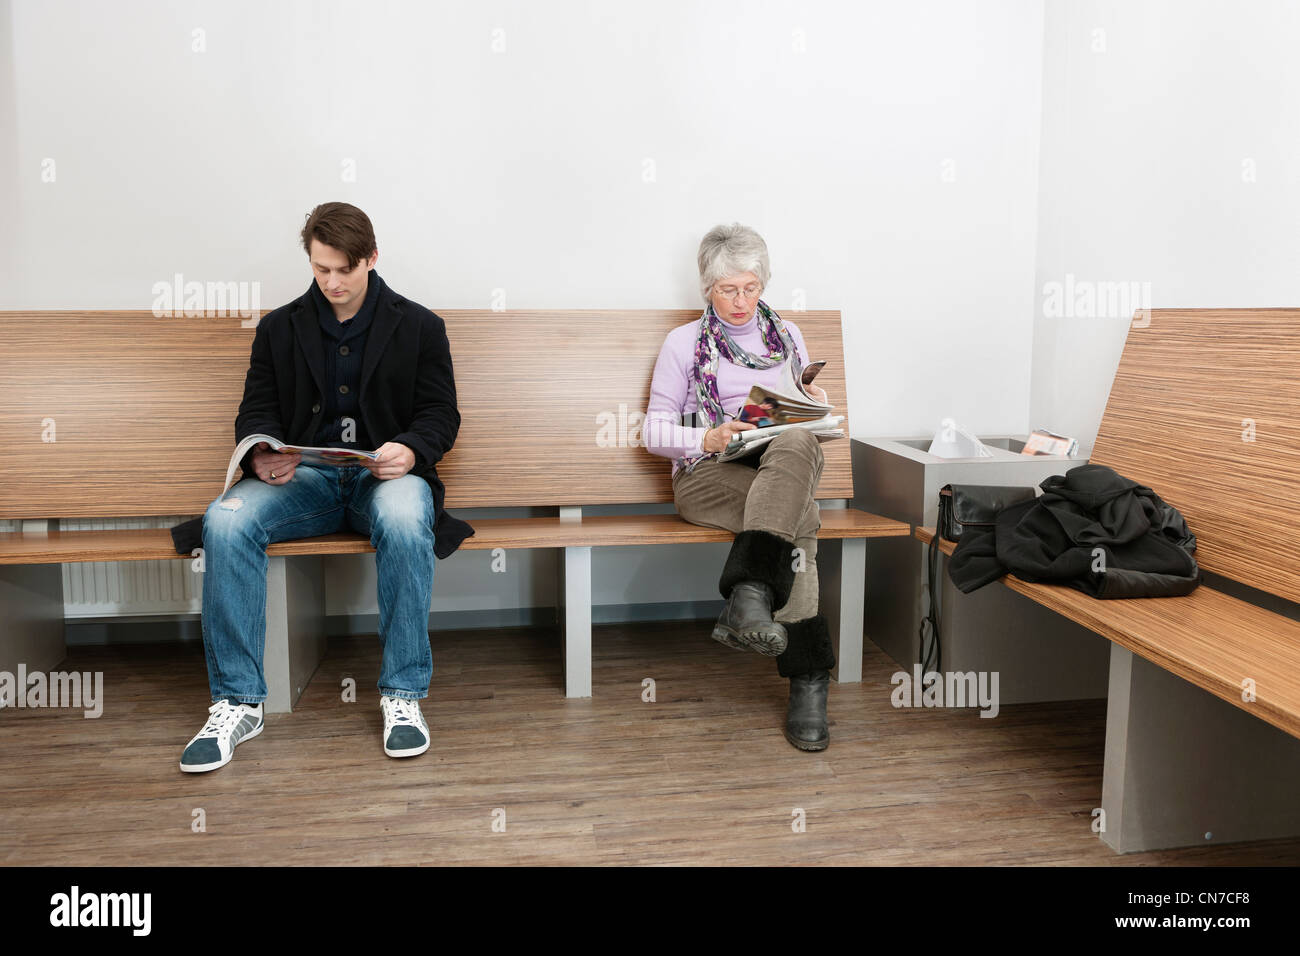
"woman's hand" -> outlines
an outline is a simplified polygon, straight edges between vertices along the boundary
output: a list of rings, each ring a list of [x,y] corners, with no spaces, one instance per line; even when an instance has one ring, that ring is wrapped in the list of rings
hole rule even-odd
[[[718,453],[722,452],[731,441],[734,434],[755,428],[754,424],[746,422],[730,421],[709,429],[705,434],[701,443],[701,447],[705,452]]]

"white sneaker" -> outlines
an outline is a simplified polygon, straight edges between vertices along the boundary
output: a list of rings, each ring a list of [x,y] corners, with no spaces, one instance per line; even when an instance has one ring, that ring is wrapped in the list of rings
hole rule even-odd
[[[388,696],[381,696],[381,709],[384,719],[383,741],[385,754],[394,758],[411,757],[424,753],[430,747],[430,737],[428,727],[421,713],[418,701]]]
[[[263,704],[249,705],[223,698],[210,706],[208,719],[201,731],[187,744],[180,762],[180,770],[193,773],[210,771],[226,765],[232,758],[234,749],[240,742],[259,735],[264,728]]]

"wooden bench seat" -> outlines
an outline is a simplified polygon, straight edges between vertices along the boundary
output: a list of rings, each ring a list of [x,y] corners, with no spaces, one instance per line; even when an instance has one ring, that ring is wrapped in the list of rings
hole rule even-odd
[[[474,519],[475,535],[462,543],[461,550],[524,549],[556,547],[596,547],[721,542],[732,540],[730,533],[689,523],[674,515],[658,514],[591,516],[568,519],[549,517]],[[192,557],[175,552],[168,529],[120,529],[103,531],[0,532],[0,565],[27,565],[98,561],[181,560]],[[852,509],[824,509],[819,541],[907,535],[912,529],[905,523]],[[356,533],[337,533],[318,537],[275,543],[266,548],[269,556],[355,554],[374,553],[368,539]]]
[[[254,331],[236,318],[160,318],[144,312],[0,312],[0,443],[30,452],[0,485],[0,519],[19,520],[22,530],[0,533],[0,615],[18,621],[0,641],[0,670],[10,660],[53,666],[63,655],[61,583],[57,565],[72,562],[178,560],[167,529],[60,530],[59,519],[200,515],[220,491]],[[553,513],[529,517],[471,517],[476,533],[461,546],[465,550],[558,548],[563,554],[555,590],[564,641],[566,695],[590,696],[591,548],[729,541],[729,533],[689,524],[674,514],[583,515],[584,507],[662,506],[673,501],[670,462],[647,452],[638,438],[654,363],[668,330],[699,317],[695,310],[497,312],[442,310],[451,344],[462,422],[456,445],[438,466],[450,510],[528,507]],[[343,533],[273,544],[269,548],[267,667],[270,712],[290,709],[323,652],[323,558],[373,551],[361,535]],[[823,509],[819,556],[822,608],[837,639],[838,681],[860,680],[866,538],[909,535],[910,526],[846,507],[853,493],[849,441],[824,444],[826,462],[816,494]],[[814,357],[830,361],[819,382],[848,417],[839,312],[793,314]]]
[[[1155,599],[1099,600],[1073,588],[1025,581],[1009,574],[1002,580],[1007,587],[1091,630],[1144,659],[1293,736],[1300,737],[1300,623],[1203,585],[1187,596]],[[1254,675],[1254,701],[1243,701],[1243,678]],[[933,528],[916,528],[915,537],[927,545],[934,535]],[[957,544],[941,539],[939,548],[949,556]]]
[[[1108,824],[1101,837],[1120,852],[1300,834],[1300,603],[1300,482],[1300,309],[1160,309],[1130,329],[1090,460],[1149,487],[1183,514],[1198,541],[1197,559],[1210,581],[1186,597],[1104,601],[1067,587],[1026,582],[1008,574],[1002,582],[1016,592],[1111,641],[1105,765],[1101,806]],[[929,543],[934,529],[917,528],[914,537]],[[942,540],[941,551],[951,555],[956,545]],[[1250,594],[1262,594],[1268,601],[1247,602]]]

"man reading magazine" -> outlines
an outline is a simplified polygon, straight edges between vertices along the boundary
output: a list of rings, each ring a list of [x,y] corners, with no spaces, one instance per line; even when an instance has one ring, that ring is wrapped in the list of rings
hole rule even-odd
[[[187,772],[206,772],[228,764],[238,743],[262,733],[266,687],[263,668],[268,543],[350,529],[368,535],[376,553],[382,662],[379,676],[384,752],[391,757],[415,756],[429,749],[429,729],[419,709],[433,674],[427,626],[436,559],[452,554],[473,529],[443,511],[444,489],[434,466],[451,449],[460,425],[450,350],[442,318],[391,290],[374,270],[378,255],[372,224],[362,210],[336,201],[312,209],[300,236],[315,278],[306,294],[265,316],[257,326],[242,400],[235,422],[235,442],[260,433],[283,444],[374,451],[376,455],[360,464],[311,464],[260,442],[242,460],[243,478],[209,506],[203,520],[204,574],[202,625],[212,704],[205,725],[184,749],[179,768]]]

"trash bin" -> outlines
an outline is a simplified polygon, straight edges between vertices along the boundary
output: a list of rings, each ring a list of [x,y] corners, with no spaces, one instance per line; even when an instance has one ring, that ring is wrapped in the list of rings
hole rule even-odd
[[[1109,671],[1109,641],[995,582],[971,594],[960,593],[948,579],[946,558],[940,558],[942,672],[999,672],[999,701],[1004,704],[1106,697]],[[1030,487],[1088,461],[1083,457],[1019,455],[1027,436],[1002,435],[979,438],[994,454],[989,458],[944,459],[927,453],[930,438],[852,439],[852,454],[855,489],[854,507],[916,525],[935,526],[940,488],[951,483]],[[925,546],[915,538],[883,538],[868,541],[864,623],[867,636],[909,673],[919,658],[919,629],[925,610]]]

